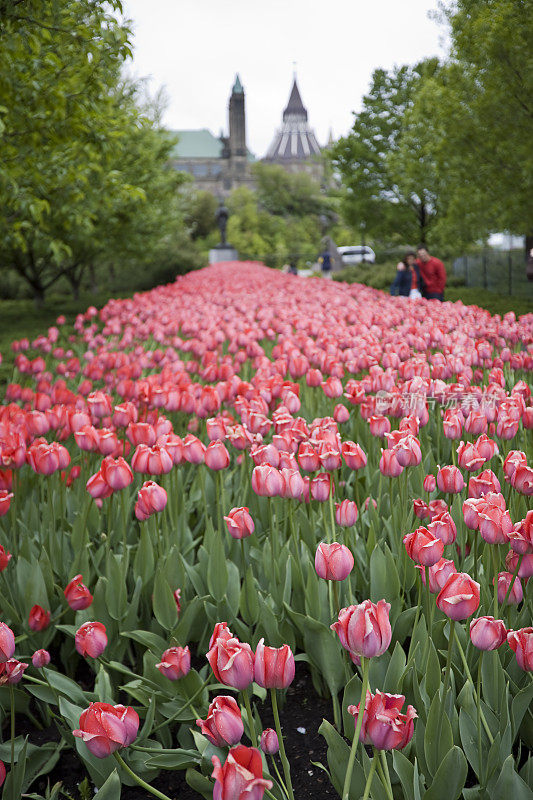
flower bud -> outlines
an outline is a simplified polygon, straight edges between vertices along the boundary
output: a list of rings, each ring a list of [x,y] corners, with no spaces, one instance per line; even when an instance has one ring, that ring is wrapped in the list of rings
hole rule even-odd
[[[323,542],[317,547],[315,558],[315,568],[319,577],[326,580],[343,581],[351,572],[354,565],[354,559],[350,550],[344,545],[336,542],[329,544]]]
[[[339,526],[346,527],[352,527],[356,523],[358,516],[358,511],[356,503],[345,498],[341,503],[335,503],[336,511],[336,521]]]
[[[476,582],[466,573],[455,573],[450,576],[439,593],[436,600],[437,607],[452,620],[456,621],[465,619],[473,614],[479,606],[480,598],[480,585]]]
[[[43,649],[38,649],[40,650],[35,651],[32,657],[32,663],[35,668],[41,668],[48,665],[51,659],[49,652]]]
[[[99,622],[86,622],[75,632],[75,648],[80,655],[95,658],[99,657],[103,652],[108,643],[105,626]]]
[[[497,620],[491,616],[483,616],[472,620],[470,624],[470,636],[472,643],[477,649],[485,651],[497,649],[506,641],[507,635],[507,630],[502,620]]]
[[[190,670],[190,652],[188,646],[184,648],[177,646],[168,649],[163,653],[161,662],[156,664],[156,668],[166,677],[170,680],[174,681],[186,676]]]
[[[390,645],[392,634],[389,618],[390,604],[381,599],[376,605],[369,600],[365,600],[362,604],[350,606],[341,610],[337,622],[330,626],[338,635],[343,647],[357,656],[369,658],[378,656],[385,652]]]
[[[242,539],[250,536],[254,531],[254,523],[247,507],[232,508],[228,515],[224,517],[228,530],[231,536],[236,539]]]
[[[254,667],[254,681],[260,686],[264,688],[277,689],[283,689],[288,687],[293,681],[295,672],[295,666],[294,657],[289,646],[285,645],[279,648],[269,647],[264,645],[264,637],[258,643],[255,654]]]
[[[279,743],[276,731],[271,728],[267,728],[261,733],[260,746],[262,751],[268,755],[274,755],[278,753],[279,749]]]

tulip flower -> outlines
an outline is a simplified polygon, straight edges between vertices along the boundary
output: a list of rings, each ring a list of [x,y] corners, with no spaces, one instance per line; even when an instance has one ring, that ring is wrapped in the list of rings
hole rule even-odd
[[[5,489],[0,489],[0,517],[4,516],[8,513],[11,503],[13,497],[13,493]]]
[[[138,492],[138,497],[134,507],[135,516],[141,521],[148,519],[152,514],[160,512],[166,507],[167,501],[167,493],[164,488],[152,481],[146,481]]]
[[[19,683],[29,665],[14,658],[10,658],[5,662],[0,663],[0,684],[6,681],[8,685],[15,685]]]
[[[35,604],[30,610],[28,623],[31,630],[36,631],[41,631],[47,628],[50,623],[51,614],[40,606]]]
[[[230,465],[230,457],[226,447],[220,440],[213,440],[207,447],[205,451],[204,458],[205,463],[208,468],[217,471],[225,469]]]
[[[259,496],[274,497],[280,495],[284,488],[283,480],[279,472],[276,468],[266,465],[261,465],[254,468],[251,481],[253,491]]]
[[[50,663],[51,658],[49,652],[43,649],[39,649],[33,653],[32,658],[32,663],[35,668],[42,668]]]
[[[432,521],[428,524],[427,529],[433,535],[442,540],[444,545],[452,544],[456,539],[457,532],[455,524],[449,512],[445,511],[432,517]]]
[[[315,568],[319,577],[326,580],[343,581],[351,572],[354,565],[354,559],[350,550],[346,546],[336,542],[329,544],[323,542],[317,547],[315,558]]]
[[[408,555],[411,559],[419,564],[429,567],[437,563],[443,556],[444,545],[443,541],[424,527],[420,527],[415,531],[404,536],[403,541]]]
[[[367,456],[359,445],[351,441],[344,441],[341,446],[342,456],[348,468],[354,470],[358,470],[364,468],[367,463]]]
[[[86,609],[90,606],[93,600],[93,596],[87,588],[82,582],[82,575],[78,574],[72,579],[64,590],[64,594],[68,604],[74,611]]]
[[[0,572],[2,572],[8,565],[12,557],[12,554],[5,550],[1,544],[0,546]],[[1,497],[0,498],[0,508],[1,506]],[[2,515],[0,510],[0,516]],[[1,491],[0,494],[1,495]]]
[[[513,630],[509,631],[507,635],[507,642],[516,655],[516,660],[520,668],[525,671],[533,671],[533,627],[527,627],[515,631]]]
[[[295,672],[295,666],[294,657],[289,646],[285,645],[279,648],[269,647],[264,645],[264,637],[259,642],[256,649],[254,661],[254,681],[260,686],[271,689],[283,689],[288,687],[293,681]]]
[[[340,503],[336,503],[335,506],[336,511],[335,514],[336,521],[339,526],[346,527],[352,527],[356,523],[358,516],[358,511],[356,502],[346,499]]]
[[[228,530],[231,536],[236,539],[242,539],[250,536],[254,531],[254,523],[247,507],[232,508],[228,515],[224,517]]]
[[[196,723],[200,728],[201,733],[216,747],[225,747],[235,745],[241,740],[244,730],[240,709],[234,698],[229,696],[217,696],[209,705],[206,721],[197,718]]]
[[[310,492],[312,499],[316,500],[319,502],[327,502],[331,492],[334,492],[334,486],[332,478],[328,473],[321,472],[315,477],[310,480]]]
[[[217,756],[212,756],[213,770],[212,776],[215,780],[215,785],[213,791],[213,800],[258,800],[263,798],[265,790],[272,788],[272,782],[262,778],[262,762],[259,750],[239,745],[229,751],[226,760],[223,765]]]
[[[91,753],[98,758],[105,758],[117,750],[124,748],[133,743],[137,735],[139,724],[139,717],[133,708],[120,705],[115,706],[101,702],[90,703],[90,707],[81,714],[79,722],[79,729],[73,730],[73,735],[83,740]]]
[[[381,599],[376,605],[369,600],[365,600],[363,603],[342,609],[339,614],[338,621],[330,626],[339,636],[342,646],[351,653],[361,657],[370,658],[378,656],[385,652],[390,645],[392,634],[389,618],[390,604]]]
[[[429,589],[431,593],[435,594],[439,593],[449,577],[457,572],[454,562],[445,558],[441,558],[438,562],[428,568],[429,582]],[[421,565],[415,565],[417,570],[419,570],[423,584],[426,585],[426,574],[425,567]]]
[[[405,713],[400,712],[406,699],[403,695],[392,695],[378,691],[373,696],[371,692],[367,692],[363,715],[363,720],[358,740],[367,745],[371,745],[380,750],[401,750],[411,741],[414,730],[414,719],[418,716],[413,706],[408,705]],[[349,705],[347,711],[353,716],[357,724],[361,703],[357,706]]]
[[[260,744],[261,750],[268,755],[276,755],[279,751],[279,741],[275,730],[271,728],[267,728],[261,733]]]
[[[453,621],[463,620],[470,616],[476,611],[479,606],[480,598],[480,585],[475,581],[466,573],[455,573],[450,576],[439,593],[436,600],[437,607]]]
[[[516,577],[513,581],[513,574],[509,572],[500,572],[497,577],[497,591],[498,603],[503,604],[505,599],[507,598],[506,603],[509,605],[516,605],[522,601],[523,597],[523,592],[521,582],[519,577]]]
[[[473,645],[478,649],[484,651],[493,650],[498,648],[507,640],[507,630],[502,620],[497,620],[490,616],[483,616],[472,620],[470,623],[470,637]]]
[[[450,465],[439,469],[437,476],[437,485],[440,491],[451,494],[455,494],[461,492],[464,487],[464,480],[461,473],[457,467]]]
[[[0,621],[0,663],[6,662],[11,659],[15,651],[15,640],[13,631],[4,623]]]
[[[89,656],[93,658],[98,658],[104,651],[108,643],[105,626],[99,622],[86,622],[79,627],[75,634],[75,647],[78,653],[83,656]]]
[[[206,656],[217,681],[243,692],[252,682],[254,678],[254,656],[249,644],[240,642],[236,637],[225,639],[218,637],[210,648]]]
[[[186,676],[190,670],[190,652],[188,646],[184,647],[176,646],[168,649],[163,653],[160,663],[156,664],[156,668],[166,677],[170,680],[174,681]]]
[[[533,510],[526,512],[526,517],[514,525],[508,536],[511,548],[516,553],[522,555],[533,553]]]

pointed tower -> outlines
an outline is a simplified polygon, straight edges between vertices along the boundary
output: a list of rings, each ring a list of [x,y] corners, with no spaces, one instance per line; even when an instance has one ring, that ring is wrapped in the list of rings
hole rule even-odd
[[[245,112],[245,95],[238,73],[235,80],[229,102],[229,146],[231,156],[246,156],[247,152],[246,147]]]
[[[308,122],[308,113],[303,104],[295,75],[294,77],[288,103],[283,112],[281,127],[276,133],[267,152],[264,161],[281,165],[291,172],[307,172],[320,180],[322,169],[317,158],[321,151],[314,132]]]

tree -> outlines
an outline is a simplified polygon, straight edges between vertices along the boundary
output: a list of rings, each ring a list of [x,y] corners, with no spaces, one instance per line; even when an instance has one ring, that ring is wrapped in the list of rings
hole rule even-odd
[[[446,66],[423,86],[416,103],[418,116],[426,118],[436,132],[430,144],[431,154],[447,181],[449,195],[448,210],[442,226],[471,238],[491,230],[503,229],[518,233],[533,232],[533,57],[531,53],[533,34],[533,0],[459,0],[445,10],[452,38],[451,56]]]
[[[253,165],[252,170],[257,186],[256,192],[259,204],[265,210],[274,215],[302,217],[309,215],[325,213],[328,209],[326,198],[321,194],[320,186],[312,177],[305,173],[289,173],[281,165],[273,165],[259,162]]]
[[[47,289],[60,280],[67,280],[76,296],[88,268],[101,277],[119,261],[143,268],[145,282],[150,258],[168,262],[167,276],[177,257],[167,258],[166,248],[194,255],[192,266],[198,266],[198,258],[188,245],[184,201],[179,192],[187,176],[168,168],[169,153],[176,140],[160,127],[161,103],[144,98],[142,83],[122,79],[121,67],[130,53],[128,27],[113,16],[122,9],[120,3],[101,0],[30,1],[0,6],[2,45],[0,49],[0,144],[3,158],[0,167],[0,267],[15,270],[32,288],[36,301],[41,302]]]
[[[352,131],[332,148],[333,167],[340,177],[344,192],[341,205],[346,221],[353,226],[362,228],[375,238],[387,241],[426,242],[442,204],[442,183],[438,178],[434,161],[428,155],[426,147],[427,131],[424,125],[409,125],[407,121],[417,94],[426,80],[439,71],[437,59],[430,59],[413,66],[396,67],[391,72],[381,69],[374,70],[369,93],[363,98],[362,111],[355,115]]]

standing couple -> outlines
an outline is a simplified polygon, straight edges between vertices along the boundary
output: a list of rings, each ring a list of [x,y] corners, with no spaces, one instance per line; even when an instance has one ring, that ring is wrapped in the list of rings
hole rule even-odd
[[[408,296],[414,299],[421,297],[443,301],[446,282],[446,270],[442,261],[430,255],[425,246],[418,246],[417,253],[408,252],[397,266],[397,274],[390,291],[392,295]]]

